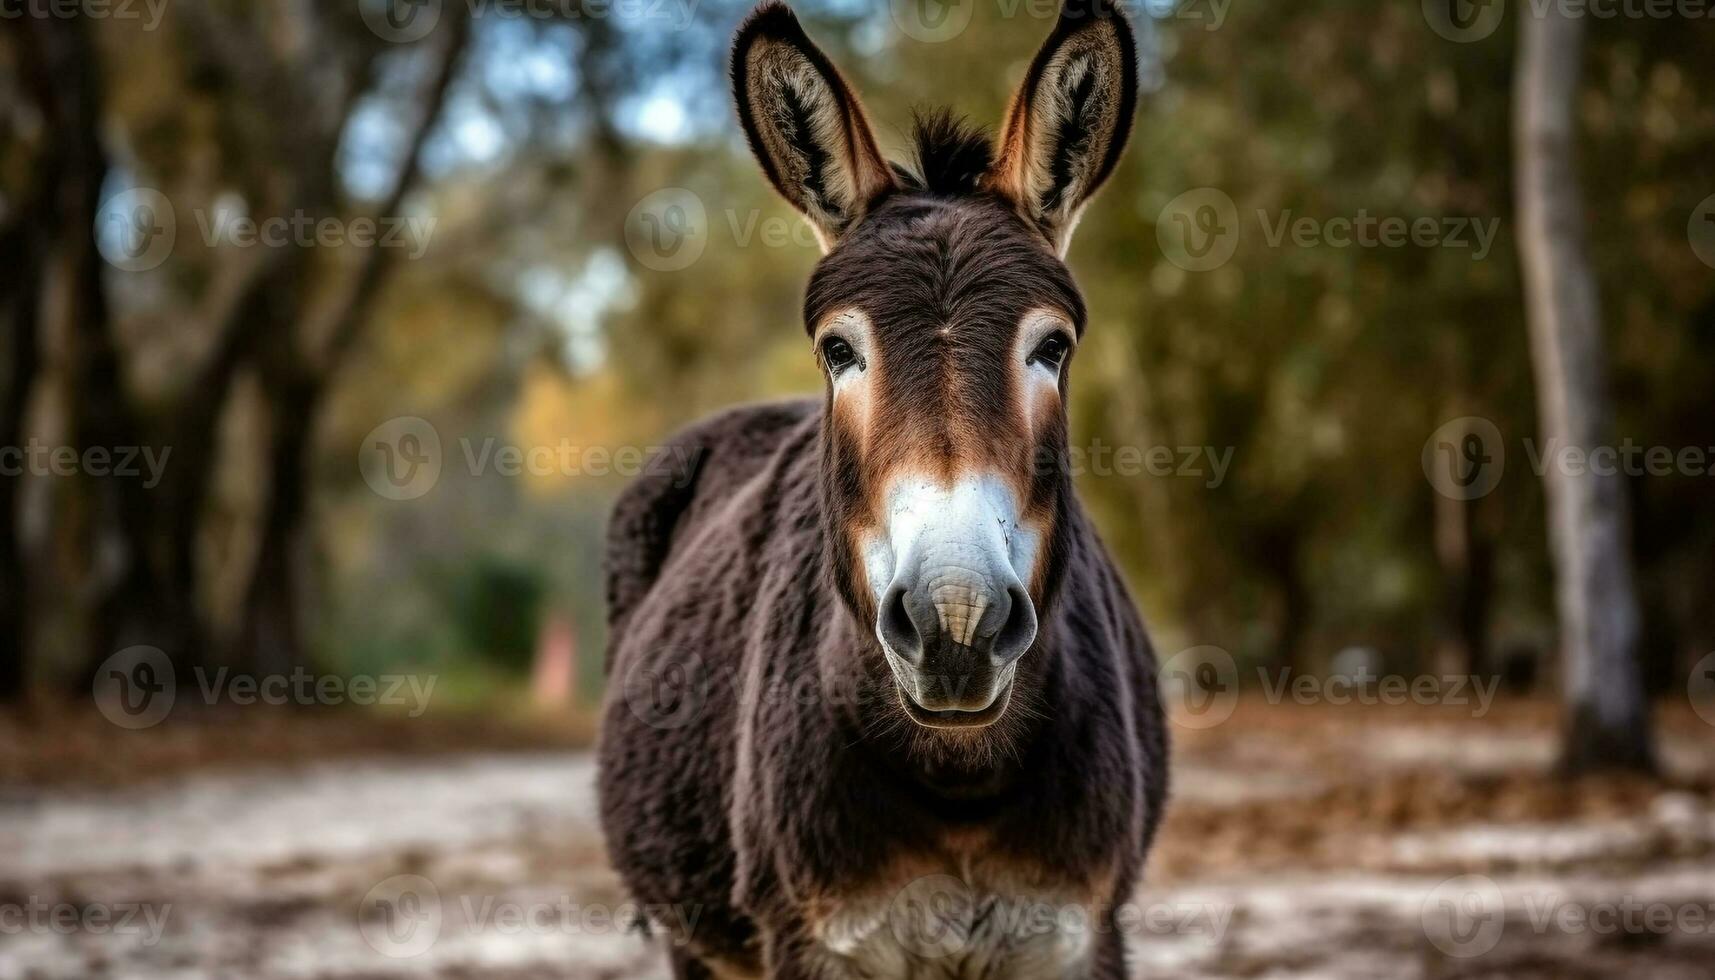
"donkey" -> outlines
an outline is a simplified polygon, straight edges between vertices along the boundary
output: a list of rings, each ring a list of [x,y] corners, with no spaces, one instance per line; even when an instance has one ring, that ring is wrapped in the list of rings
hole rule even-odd
[[[1132,30],[1111,0],[1071,0],[1009,106],[998,146],[946,113],[919,118],[911,167],[885,161],[857,97],[784,4],[765,2],[738,29],[730,66],[740,122],[768,180],[809,220],[825,251],[808,284],[804,323],[827,386],[820,399],[738,407],[676,435],[675,452],[698,461],[690,478],[644,477],[626,488],[614,509],[606,550],[610,682],[599,747],[601,812],[611,861],[655,922],[695,922],[668,944],[676,978],[1104,978],[1124,977],[1124,939],[1114,912],[1132,894],[1167,796],[1166,739],[1151,647],[1125,586],[1074,494],[1068,462],[1068,375],[1085,322],[1085,306],[1062,259],[1081,208],[1115,168],[1135,112],[1137,67]]]

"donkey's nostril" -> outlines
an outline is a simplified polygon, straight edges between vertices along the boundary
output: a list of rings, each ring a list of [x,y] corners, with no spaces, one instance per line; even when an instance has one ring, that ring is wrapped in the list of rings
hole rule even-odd
[[[1009,662],[1023,655],[1033,643],[1038,627],[1033,604],[1027,592],[1020,585],[1010,585],[1007,591],[1011,603],[1007,618],[995,638],[991,655],[999,661]]]
[[[880,615],[879,631],[883,640],[894,653],[913,662],[920,658],[923,648],[922,635],[911,617],[907,604],[909,589],[896,583],[887,592],[884,598]]]

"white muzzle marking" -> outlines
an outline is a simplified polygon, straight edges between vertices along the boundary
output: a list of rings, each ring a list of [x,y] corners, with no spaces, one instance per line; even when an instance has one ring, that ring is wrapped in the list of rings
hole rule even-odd
[[[1032,644],[1036,630],[1035,612],[1025,584],[1033,576],[1040,546],[1039,534],[1022,523],[1017,497],[1000,477],[987,474],[959,478],[951,486],[918,476],[900,477],[887,493],[883,528],[866,544],[865,571],[879,611],[875,629],[901,687],[919,707],[929,711],[982,711],[995,702],[1011,682],[1013,664]]]

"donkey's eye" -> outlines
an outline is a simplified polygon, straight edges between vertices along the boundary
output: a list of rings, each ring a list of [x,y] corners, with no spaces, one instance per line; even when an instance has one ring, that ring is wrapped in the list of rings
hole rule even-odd
[[[1061,334],[1056,333],[1050,335],[1040,342],[1027,360],[1031,363],[1038,363],[1056,370],[1063,364],[1070,350],[1070,342]]]
[[[846,340],[835,337],[827,340],[821,345],[821,355],[827,369],[831,375],[837,375],[853,365],[861,365],[861,361],[856,352]]]

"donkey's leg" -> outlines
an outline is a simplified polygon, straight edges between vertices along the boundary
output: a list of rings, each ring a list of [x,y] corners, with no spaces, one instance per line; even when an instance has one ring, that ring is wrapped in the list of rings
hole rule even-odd
[[[1104,914],[1104,927],[1097,939],[1089,975],[1092,980],[1127,980],[1126,953],[1125,941],[1110,911]]]

